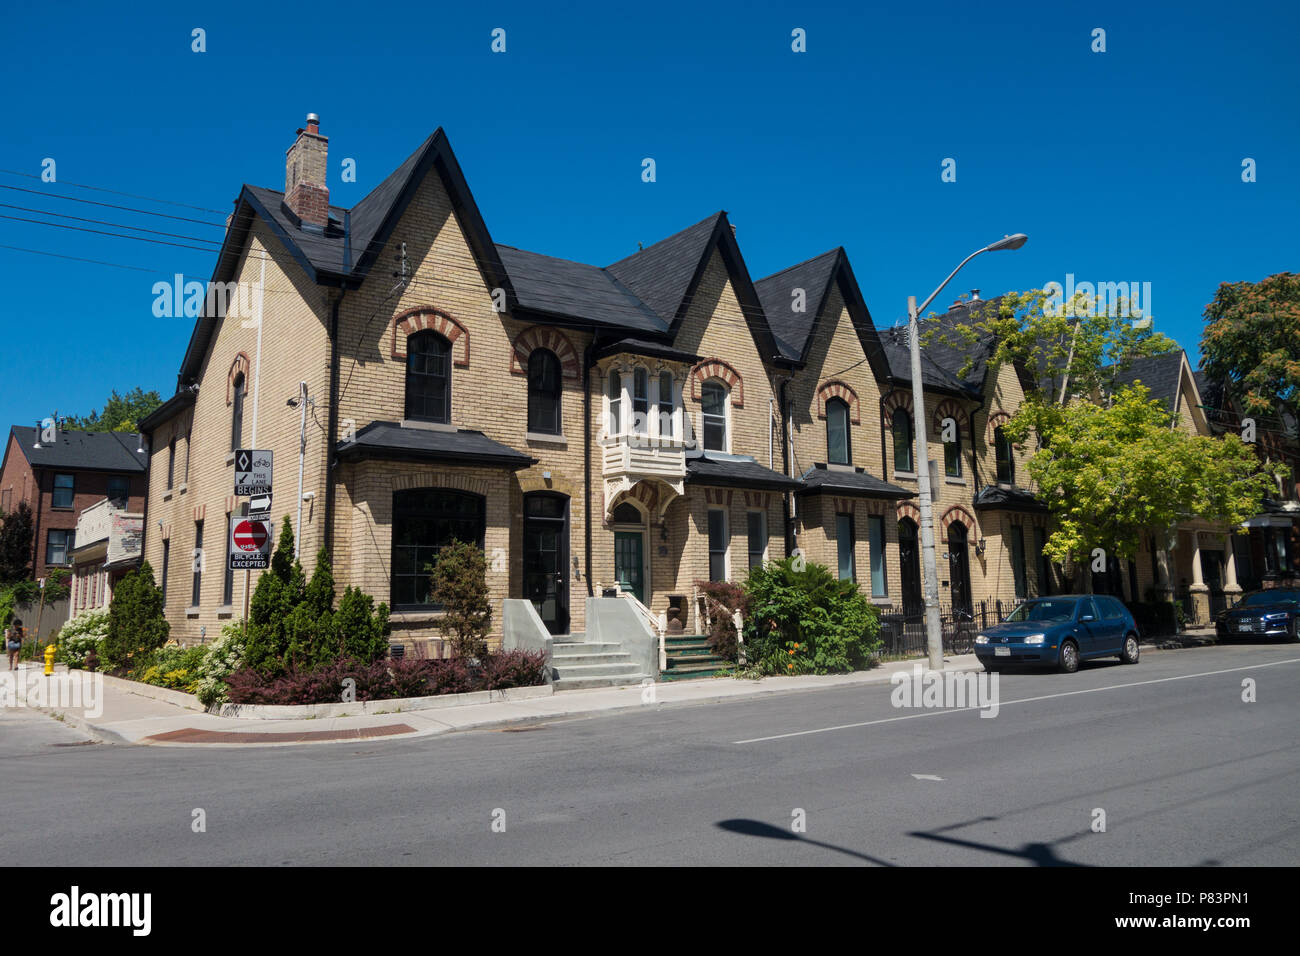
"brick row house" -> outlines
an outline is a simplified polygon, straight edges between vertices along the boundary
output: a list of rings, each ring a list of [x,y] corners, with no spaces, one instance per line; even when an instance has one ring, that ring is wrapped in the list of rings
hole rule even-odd
[[[138,514],[144,506],[147,492],[146,469],[150,458],[142,446],[142,435],[135,433],[93,433],[12,425],[0,471],[0,514],[10,514],[24,501],[33,511],[33,545],[31,564],[35,578],[45,577],[52,568],[72,569],[78,521],[84,511],[107,499],[117,510]]]
[[[338,585],[356,585],[391,606],[394,638],[411,644],[436,640],[437,609],[430,604],[427,567],[450,539],[473,540],[485,548],[491,599],[528,598],[555,635],[584,630],[584,598],[615,588],[635,596],[657,617],[691,595],[697,579],[742,580],[750,565],[801,550],[859,585],[880,606],[918,605],[921,593],[914,429],[931,428],[942,601],[958,605],[1058,590],[1066,584],[1040,557],[1048,517],[1023,480],[1029,450],[1007,444],[1000,430],[1031,385],[1013,368],[990,369],[983,357],[961,378],[965,355],[929,348],[923,371],[927,408],[914,410],[905,344],[894,330],[877,332],[843,248],[752,282],[728,217],[722,211],[604,268],[495,243],[441,129],[351,210],[329,205],[325,176],[328,141],[312,116],[286,154],[285,191],[243,186],[210,285],[220,300],[199,317],[181,365],[176,394],[142,423],[151,446],[145,556],[164,579],[174,635],[198,641],[240,616],[254,576],[225,570],[229,522],[248,502],[233,495],[234,449],[267,448],[275,453],[273,520],[293,520],[305,568],[327,547]],[[955,439],[941,442],[947,419],[959,423]],[[968,322],[969,302],[944,318]]]

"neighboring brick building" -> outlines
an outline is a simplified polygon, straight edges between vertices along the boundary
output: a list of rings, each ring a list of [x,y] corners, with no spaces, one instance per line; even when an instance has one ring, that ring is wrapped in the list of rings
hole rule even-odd
[[[750,564],[801,550],[850,577],[879,605],[917,606],[921,592],[914,428],[930,428],[943,602],[953,606],[1065,588],[1061,572],[1040,558],[1048,515],[1024,483],[1030,450],[1006,444],[999,429],[1033,386],[1009,366],[991,372],[986,345],[963,376],[966,354],[936,346],[926,348],[924,413],[914,414],[906,348],[894,331],[878,334],[842,248],[752,282],[726,214],[720,212],[603,269],[494,243],[443,132],[438,130],[351,210],[328,205],[327,141],[313,115],[288,151],[284,192],[243,186],[209,287],[219,294],[196,325],[180,369],[177,393],[142,423],[153,449],[144,555],[165,581],[172,633],[186,641],[209,637],[244,613],[246,575],[225,571],[229,519],[248,505],[233,495],[234,448],[259,447],[275,452],[274,522],[292,518],[306,570],[327,547],[338,586],[355,585],[392,606],[395,639],[419,643],[436,635],[437,610],[429,605],[427,565],[453,536],[478,541],[486,549],[491,600],[529,597],[554,633],[583,631],[584,597],[617,585],[660,615],[706,577],[741,580]],[[308,398],[299,501],[300,396]],[[941,321],[969,321],[972,304],[955,306]],[[941,425],[957,422],[956,440],[945,447]]]
[[[50,567],[71,568],[77,521],[82,511],[107,497],[131,512],[139,512],[144,506],[147,492],[146,473],[148,454],[141,450],[141,435],[134,433],[97,433],[57,430],[51,441],[40,441],[41,430],[35,427],[12,426],[0,472],[0,512],[8,514],[24,500],[33,511],[33,564],[35,577],[44,577]]]

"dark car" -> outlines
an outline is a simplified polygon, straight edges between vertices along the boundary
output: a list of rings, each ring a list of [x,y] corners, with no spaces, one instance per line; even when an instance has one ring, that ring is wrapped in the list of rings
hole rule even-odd
[[[1247,592],[1234,607],[1219,614],[1216,619],[1216,635],[1221,641],[1237,637],[1250,636],[1282,638],[1293,641],[1300,640],[1300,588],[1274,588]]]
[[[996,671],[1010,665],[1051,666],[1065,672],[1077,671],[1081,661],[1102,657],[1115,656],[1128,665],[1139,661],[1139,631],[1134,617],[1117,598],[1106,595],[1064,595],[1026,600],[1017,606],[1003,622],[983,630],[975,639],[975,654],[987,671]]]

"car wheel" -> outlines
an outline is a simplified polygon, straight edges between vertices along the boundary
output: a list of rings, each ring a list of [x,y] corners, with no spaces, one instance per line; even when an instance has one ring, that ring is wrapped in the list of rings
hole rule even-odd
[[[1079,668],[1079,653],[1077,645],[1071,640],[1067,640],[1062,643],[1059,656],[1058,667],[1061,672],[1068,673],[1075,673]]]
[[[1125,639],[1122,652],[1119,656],[1121,661],[1125,664],[1136,664],[1139,660],[1139,644],[1136,635],[1130,633]]]

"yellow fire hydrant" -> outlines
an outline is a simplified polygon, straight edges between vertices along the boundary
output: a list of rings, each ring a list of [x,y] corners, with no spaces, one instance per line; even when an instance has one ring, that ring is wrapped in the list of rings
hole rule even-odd
[[[44,653],[45,664],[44,665],[44,675],[49,676],[53,675],[54,671],[54,659],[56,651],[55,647],[52,643],[46,646]]]

